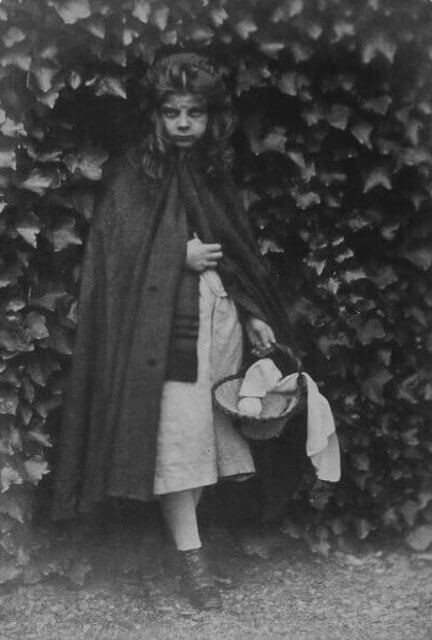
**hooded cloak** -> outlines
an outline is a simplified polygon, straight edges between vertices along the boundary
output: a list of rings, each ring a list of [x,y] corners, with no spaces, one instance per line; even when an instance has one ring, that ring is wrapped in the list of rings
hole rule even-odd
[[[245,315],[251,314],[265,320],[274,329],[278,342],[290,343],[288,320],[272,275],[260,256],[240,198],[228,172],[222,171],[211,174],[202,169],[198,159],[191,152],[182,159],[173,151],[168,161],[163,179],[151,183],[142,170],[139,149],[129,151],[115,162],[105,181],[105,190],[97,205],[88,236],[82,268],[78,326],[57,451],[52,509],[53,518],[62,519],[91,510],[108,495],[147,501],[153,499],[153,480],[162,388],[171,369],[173,328],[184,274],[187,242],[192,228],[204,243],[219,242],[223,248],[223,257],[218,264],[218,272],[227,291]],[[197,308],[198,287],[192,286],[189,309]]]

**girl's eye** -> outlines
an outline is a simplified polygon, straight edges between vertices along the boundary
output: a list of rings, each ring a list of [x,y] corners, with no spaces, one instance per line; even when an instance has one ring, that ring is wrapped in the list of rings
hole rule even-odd
[[[175,118],[177,114],[176,110],[167,108],[166,108],[162,110],[162,114],[164,117],[171,118]]]
[[[194,108],[196,109],[192,109],[190,113],[192,117],[200,117],[204,115],[205,114],[205,110],[201,108]]]

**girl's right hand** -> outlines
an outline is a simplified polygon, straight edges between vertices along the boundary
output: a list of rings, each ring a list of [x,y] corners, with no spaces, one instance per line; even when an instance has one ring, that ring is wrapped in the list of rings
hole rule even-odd
[[[200,273],[208,269],[216,268],[219,260],[223,257],[221,245],[216,243],[212,244],[205,244],[198,238],[193,238],[187,242],[187,247],[186,264],[187,268]]]

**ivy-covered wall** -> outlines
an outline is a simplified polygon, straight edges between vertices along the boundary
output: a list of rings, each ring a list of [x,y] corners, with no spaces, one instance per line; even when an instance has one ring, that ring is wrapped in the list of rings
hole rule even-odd
[[[94,196],[106,157],[140,134],[147,116],[140,78],[160,47],[182,45],[211,53],[226,69],[236,99],[241,123],[234,140],[237,152],[236,175],[263,251],[281,276],[307,370],[318,380],[335,410],[343,454],[343,481],[309,506],[317,540],[354,531],[362,540],[374,529],[390,528],[406,533],[413,548],[425,549],[432,540],[432,438],[430,421],[432,401],[431,328],[432,288],[432,154],[432,2],[426,0],[32,0],[3,0],[0,4],[0,384],[0,582],[20,574],[27,563],[26,541],[33,489],[50,469],[46,459],[57,422],[72,349],[80,263]]]

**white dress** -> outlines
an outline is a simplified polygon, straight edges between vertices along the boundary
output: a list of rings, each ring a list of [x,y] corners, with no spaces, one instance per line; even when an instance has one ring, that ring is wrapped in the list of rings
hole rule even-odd
[[[198,380],[193,383],[169,381],[164,384],[161,405],[161,414],[158,434],[154,483],[154,494],[157,495],[215,484],[219,477],[235,476],[254,473],[255,469],[248,443],[241,435],[228,416],[212,406],[211,387],[217,380],[237,372],[242,362],[243,333],[235,303],[228,296],[216,271],[208,270],[200,274],[199,329],[197,344],[198,362]]]

